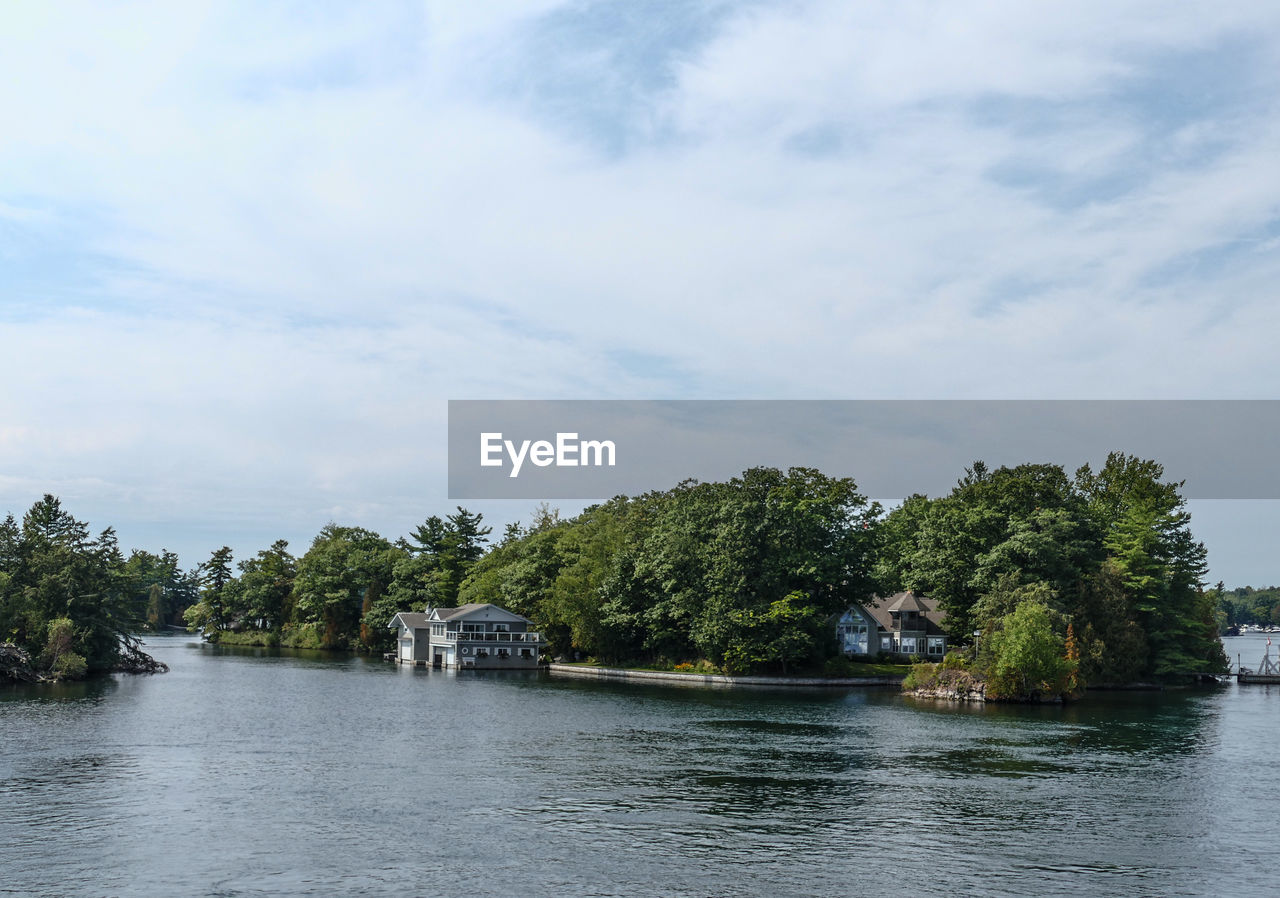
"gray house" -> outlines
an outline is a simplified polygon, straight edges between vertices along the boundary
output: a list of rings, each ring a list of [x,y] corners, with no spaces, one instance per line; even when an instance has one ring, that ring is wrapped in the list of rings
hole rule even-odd
[[[872,656],[884,652],[906,657],[920,656],[933,661],[941,660],[947,650],[949,639],[941,625],[946,613],[937,610],[937,601],[911,592],[902,592],[883,599],[875,598],[866,605],[853,605],[837,620],[837,633],[842,651],[849,656]]]
[[[395,656],[398,662],[421,666],[487,669],[535,669],[539,662],[540,635],[528,619],[493,605],[472,603],[453,608],[432,608],[425,612],[400,612],[392,618],[389,627],[398,630]]]

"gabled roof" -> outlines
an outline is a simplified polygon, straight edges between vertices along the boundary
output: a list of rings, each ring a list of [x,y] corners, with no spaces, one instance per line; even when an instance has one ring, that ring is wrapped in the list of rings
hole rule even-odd
[[[918,611],[925,622],[925,632],[929,635],[945,635],[945,631],[941,625],[946,616],[944,612],[938,610],[936,600],[911,592],[901,592],[883,599],[873,598],[873,602],[862,606],[866,613],[870,615],[883,630],[894,630],[892,612]]]
[[[412,612],[400,612],[393,616],[387,628],[393,629],[402,625],[410,629],[422,628],[426,627],[430,619],[426,613]]]
[[[935,611],[937,602],[932,600],[926,600],[912,591],[899,593],[892,597],[893,601],[888,606],[886,610],[890,612],[914,611],[921,612]]]
[[[429,613],[431,620],[442,621],[459,620],[474,616],[482,616],[487,619],[502,619],[532,623],[529,619],[489,603],[469,603],[451,608],[434,608]]]

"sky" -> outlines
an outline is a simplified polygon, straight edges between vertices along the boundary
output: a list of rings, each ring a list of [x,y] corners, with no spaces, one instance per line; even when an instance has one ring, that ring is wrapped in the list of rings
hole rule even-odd
[[[7,3],[0,15],[0,442],[0,510],[20,514],[46,491],[96,528],[115,525],[124,548],[173,549],[191,566],[225,543],[243,557],[283,537],[300,553],[326,521],[370,527],[392,538],[447,510],[445,417],[447,399],[1277,398],[1280,320],[1280,4],[1223,0],[1210,6],[1141,2],[738,2],[192,3]],[[1209,544],[1211,577],[1236,585],[1280,582],[1274,555],[1280,502],[1195,502],[1192,528]],[[473,502],[494,523],[529,515],[524,504]]]

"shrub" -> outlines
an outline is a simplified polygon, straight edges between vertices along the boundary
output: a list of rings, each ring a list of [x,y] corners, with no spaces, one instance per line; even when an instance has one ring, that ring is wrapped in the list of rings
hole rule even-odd
[[[65,652],[59,655],[53,666],[52,671],[57,679],[68,679],[72,680],[84,678],[87,672],[87,662],[83,656],[74,652]]]
[[[993,660],[989,674],[990,697],[1022,699],[1034,698],[1042,694],[1058,696],[1071,690],[1078,661],[1068,659],[1065,641],[1053,632],[1051,609],[1038,601],[1025,601],[1003,619],[1001,629],[992,634],[988,644]]]
[[[47,627],[47,640],[41,659],[43,663],[56,679],[81,679],[87,674],[87,662],[85,657],[74,650],[79,637],[70,618],[63,617],[50,620]]]
[[[938,683],[938,673],[940,665],[925,662],[923,663],[914,663],[903,682],[903,689],[908,691],[918,689],[927,689],[934,688]]]
[[[845,656],[841,655],[828,659],[823,666],[823,672],[824,676],[836,678],[841,677],[848,677],[858,675],[858,671],[854,662]]]

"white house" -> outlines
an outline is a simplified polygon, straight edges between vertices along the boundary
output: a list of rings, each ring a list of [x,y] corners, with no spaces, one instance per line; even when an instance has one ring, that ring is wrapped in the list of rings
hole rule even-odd
[[[432,608],[425,612],[400,612],[392,618],[389,627],[397,630],[396,661],[421,666],[488,669],[520,669],[536,668],[539,662],[540,634],[531,629],[533,625],[528,619],[491,604],[472,603],[453,608]]]

